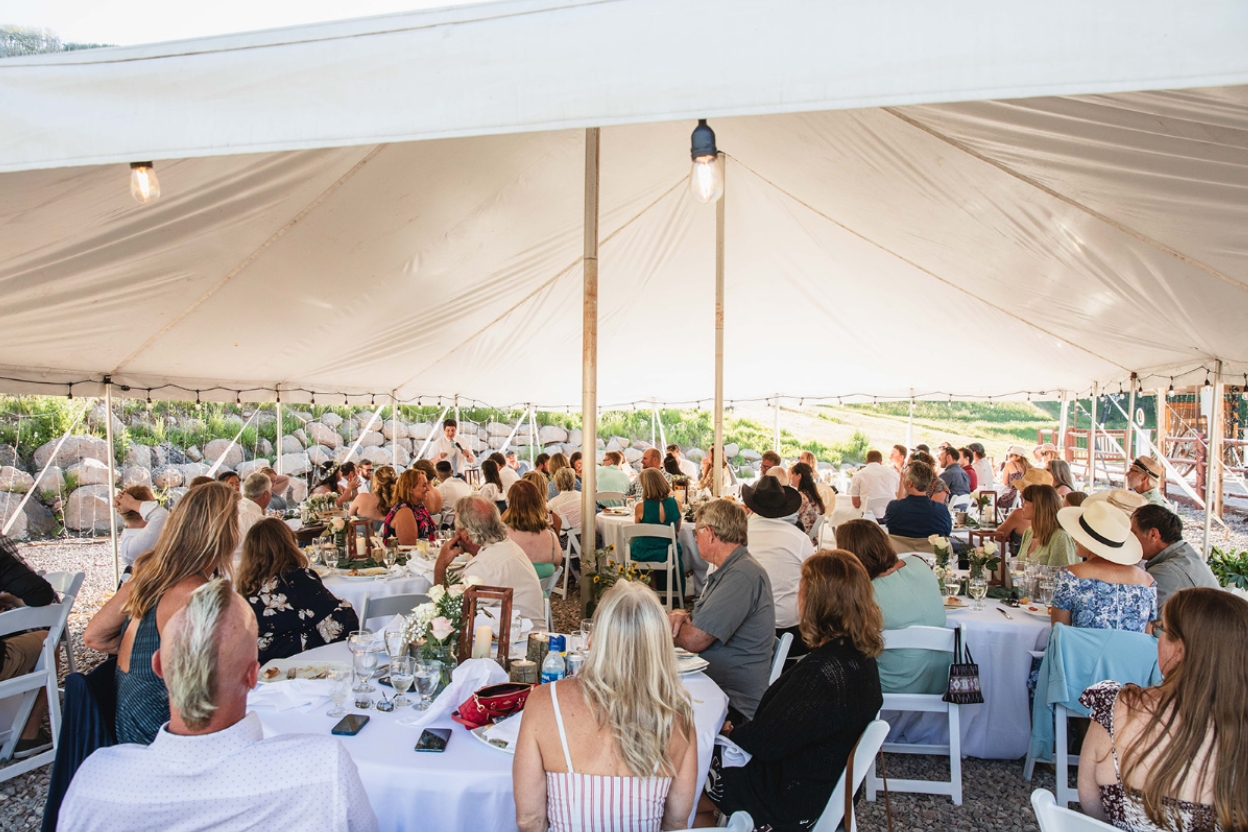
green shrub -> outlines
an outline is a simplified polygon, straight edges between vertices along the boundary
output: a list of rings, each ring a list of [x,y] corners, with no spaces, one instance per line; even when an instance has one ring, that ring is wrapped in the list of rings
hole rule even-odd
[[[1210,569],[1223,587],[1248,590],[1248,550],[1224,552],[1217,547],[1213,547],[1209,560]]]

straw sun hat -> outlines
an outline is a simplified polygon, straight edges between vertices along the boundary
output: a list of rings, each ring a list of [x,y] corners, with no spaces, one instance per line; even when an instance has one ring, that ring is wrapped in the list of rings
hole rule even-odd
[[[1076,542],[1092,553],[1110,562],[1126,565],[1136,565],[1142,558],[1141,544],[1131,531],[1130,520],[1126,514],[1106,501],[1085,502],[1084,506],[1063,508],[1058,511],[1058,522]]]
[[[1097,492],[1088,496],[1083,503],[1084,507],[1097,502],[1105,502],[1123,512],[1129,517],[1138,509],[1148,504],[1148,500],[1142,495],[1132,490],[1116,488],[1107,491]]]
[[[1051,486],[1055,483],[1052,474],[1043,469],[1033,467],[1028,469],[1024,475],[1014,480],[1012,485],[1020,494],[1028,487],[1034,485],[1046,485]]]

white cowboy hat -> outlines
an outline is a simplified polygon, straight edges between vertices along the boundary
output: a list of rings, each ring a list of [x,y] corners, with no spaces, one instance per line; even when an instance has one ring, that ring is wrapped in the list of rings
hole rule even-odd
[[[1027,454],[1026,449],[1020,445],[1014,444],[1008,447],[1006,451],[1006,456],[1015,455],[1026,458]]]
[[[1129,516],[1105,500],[1087,503],[1083,506],[1062,508],[1058,513],[1059,523],[1072,537],[1076,542],[1092,553],[1110,562],[1126,565],[1136,565],[1142,558],[1141,544],[1131,531]]]

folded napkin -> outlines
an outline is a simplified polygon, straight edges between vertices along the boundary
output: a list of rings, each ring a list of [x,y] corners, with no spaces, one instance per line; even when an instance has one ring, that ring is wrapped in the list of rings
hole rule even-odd
[[[744,767],[753,756],[733,742],[727,737],[717,734],[714,741],[714,745],[722,747],[721,756],[722,767]]]
[[[330,702],[330,684],[328,680],[295,679],[260,684],[248,694],[248,708],[268,707],[278,711],[297,709],[306,712]]]
[[[428,710],[403,716],[397,720],[400,725],[422,728],[440,719],[448,718],[453,712],[477,690],[487,685],[502,683],[508,680],[507,674],[493,659],[468,659],[453,671],[451,683],[433,700]]]
[[[498,740],[506,743],[507,750],[514,752],[520,731],[522,718],[524,711],[522,710],[499,722],[487,727],[484,732],[486,740]]]

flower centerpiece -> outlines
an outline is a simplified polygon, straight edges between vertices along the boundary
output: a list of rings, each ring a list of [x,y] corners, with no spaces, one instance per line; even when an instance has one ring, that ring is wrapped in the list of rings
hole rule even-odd
[[[321,537],[332,539],[339,561],[350,558],[352,553],[347,551],[346,538],[347,518],[340,516],[336,516],[328,519],[326,523],[326,527]]]
[[[640,570],[613,560],[614,546],[609,545],[604,548],[596,550],[584,574],[591,582],[591,599],[586,614],[591,616],[603,594],[621,580],[637,580],[640,576]]]
[[[334,491],[326,494],[318,494],[309,496],[300,506],[300,516],[303,526],[309,526],[318,523],[324,514],[335,509],[338,496]]]
[[[933,534],[927,538],[928,542],[932,545],[937,566],[943,568],[947,566],[952,550],[950,542],[948,538]]]
[[[474,576],[469,576],[459,583],[433,586],[428,590],[429,601],[417,606],[404,619],[404,625],[401,631],[403,642],[420,648],[422,658],[442,662],[444,666],[444,682],[449,679],[449,675],[456,662],[456,648],[460,633],[464,626],[464,594],[470,586],[479,585],[482,581]]]
[[[970,574],[972,578],[983,576],[986,568],[990,573],[994,571],[1001,565],[1001,558],[997,556],[998,546],[990,540],[985,542],[983,546],[973,549],[968,558],[970,566]]]

